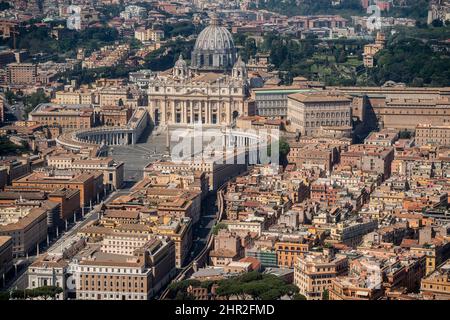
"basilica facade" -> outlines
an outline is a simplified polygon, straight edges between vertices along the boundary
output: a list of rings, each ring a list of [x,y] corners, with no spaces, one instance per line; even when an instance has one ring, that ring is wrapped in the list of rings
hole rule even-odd
[[[236,50],[231,35],[227,29],[221,26],[217,18],[213,17],[210,25],[201,32],[197,39],[192,55],[192,63],[190,67],[181,55],[173,68],[153,75],[148,82],[149,110],[155,125],[177,125],[182,126],[200,122],[206,125],[217,126],[228,126],[234,123],[235,119],[240,116],[249,114],[249,94],[246,64],[236,55]]]

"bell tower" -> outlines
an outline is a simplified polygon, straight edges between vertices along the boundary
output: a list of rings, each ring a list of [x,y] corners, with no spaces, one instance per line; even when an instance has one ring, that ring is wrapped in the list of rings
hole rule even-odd
[[[246,65],[242,60],[240,56],[239,56],[232,70],[232,77],[235,79],[237,79],[245,81],[247,80],[247,70]]]

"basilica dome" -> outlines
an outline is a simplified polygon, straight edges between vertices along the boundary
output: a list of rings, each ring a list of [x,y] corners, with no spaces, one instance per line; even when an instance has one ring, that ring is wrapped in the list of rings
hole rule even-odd
[[[236,49],[230,32],[225,27],[221,26],[217,17],[213,14],[210,25],[203,30],[202,31],[197,38],[191,59],[193,68],[201,70],[230,70],[236,61]]]

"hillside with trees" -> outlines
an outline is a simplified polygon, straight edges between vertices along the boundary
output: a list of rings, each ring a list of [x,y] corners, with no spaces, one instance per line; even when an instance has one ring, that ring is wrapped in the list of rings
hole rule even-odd
[[[406,83],[407,85],[418,86],[450,86],[450,59],[449,44],[445,40],[450,37],[450,26],[437,28],[431,27],[423,29],[417,28],[409,30],[400,30],[390,37],[386,48],[376,55],[376,67],[369,71],[369,79],[379,86],[389,80]]]

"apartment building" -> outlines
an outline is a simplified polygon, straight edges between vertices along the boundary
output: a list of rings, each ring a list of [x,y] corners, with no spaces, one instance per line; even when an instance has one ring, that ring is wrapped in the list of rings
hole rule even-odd
[[[137,248],[141,247],[155,235],[162,236],[171,239],[175,246],[175,262],[177,267],[181,268],[189,255],[192,244],[192,221],[189,217],[180,219],[168,216],[160,217],[144,211],[118,210],[108,209],[103,212],[100,221],[82,229],[78,234],[88,237],[101,239],[102,246],[111,253],[120,254],[132,254]]]
[[[201,192],[203,199],[207,196],[209,192],[209,180],[205,173],[198,171],[194,172],[182,171],[173,171],[169,172],[161,171],[148,171],[144,173],[144,180],[149,182],[152,186],[157,187],[161,187],[169,185],[173,187],[175,186],[180,189],[191,190]]]
[[[65,188],[70,189],[79,190],[80,194],[80,207],[86,206],[97,201],[103,192],[103,174],[94,172],[92,173],[75,173],[71,171],[60,170],[60,171],[51,170],[49,171],[36,171],[24,177],[14,180],[11,187],[5,188],[9,191],[44,191],[53,192]]]
[[[347,245],[351,247],[356,246],[360,244],[362,240],[364,235],[375,230],[378,226],[378,222],[375,220],[369,220],[365,221],[343,221],[336,224],[331,227],[330,234],[331,239]]]
[[[30,265],[27,272],[28,278],[28,288],[32,289],[44,286],[54,286],[62,288],[62,292],[56,296],[56,299],[61,300],[69,298],[71,299],[75,298],[76,279],[71,272],[69,265],[70,261],[80,250],[86,246],[86,239],[78,235],[74,235],[64,239],[64,241],[61,245],[52,247],[46,252],[37,257]]]
[[[29,117],[31,121],[35,121],[40,124],[50,126],[60,127],[64,131],[72,131],[78,129],[87,129],[93,127],[95,122],[92,105],[64,105],[48,103],[44,103],[39,105],[30,113]]]
[[[153,238],[131,255],[117,254],[111,253],[97,245],[90,245],[79,252],[70,263],[70,267],[76,280],[76,298],[80,300],[148,300],[155,296],[171,279],[175,273],[175,248],[172,241],[158,238]]]
[[[4,124],[2,123],[5,122],[5,107],[4,103],[5,105],[4,98],[2,97],[0,97],[0,124]]]
[[[420,290],[426,299],[437,300],[450,300],[450,259],[441,265],[434,271],[426,277],[422,279],[421,286]]]
[[[164,38],[164,31],[162,30],[158,30],[142,28],[139,28],[135,30],[134,37],[138,40],[142,42],[152,41],[154,42],[158,42],[162,39]]]
[[[49,193],[47,197],[49,201],[59,204],[59,218],[62,220],[67,220],[72,219],[74,215],[81,211],[80,202],[80,190],[70,189],[62,189]]]
[[[364,144],[380,146],[389,147],[394,145],[395,143],[399,138],[399,131],[394,129],[383,129],[377,132],[375,131],[370,133],[368,137],[364,140]]]
[[[167,237],[173,241],[175,245],[175,249],[176,265],[179,268],[183,267],[189,256],[192,251],[191,250],[193,237],[192,232],[192,220],[189,218],[178,219],[174,219],[169,217],[163,217],[161,224],[157,224],[153,231],[156,235],[157,234],[161,236]]]
[[[7,274],[12,267],[13,265],[13,247],[12,238],[9,236],[0,236],[0,278],[3,278]]]
[[[329,172],[331,171],[334,164],[338,159],[339,154],[338,150],[335,146],[331,145],[321,144],[306,144],[294,143],[290,145],[290,149],[287,158],[290,163],[296,164],[297,167],[309,169],[313,168],[317,168],[324,171]]]
[[[365,144],[349,145],[348,151],[342,152],[340,156],[341,160],[339,167],[343,168],[348,167],[366,172],[371,172],[383,175],[384,179],[387,179],[391,173],[391,165],[394,158],[394,149],[391,147],[387,147]]]
[[[36,245],[44,241],[47,237],[47,217],[48,211],[44,208],[25,208],[13,206],[0,208],[0,236],[7,236],[12,238],[12,252],[15,257],[24,256],[32,251],[36,249]]]
[[[90,172],[98,172],[103,174],[103,184],[110,190],[117,190],[124,184],[124,163],[115,161],[113,158],[107,157],[98,157],[92,158],[70,153],[61,153],[59,154],[51,155],[47,156],[47,165],[52,168],[57,169],[72,169]]]
[[[332,280],[348,271],[348,258],[343,255],[327,255],[319,253],[309,253],[301,257],[296,257],[294,269],[294,283],[299,289],[299,293],[305,296],[309,300],[322,300],[323,296],[325,290],[330,290]]]
[[[10,184],[14,180],[24,176],[31,172],[31,165],[30,158],[26,158],[12,157],[13,158],[8,158],[0,160],[0,170],[4,170],[6,184]]]
[[[169,172],[180,171],[197,172],[203,172],[209,177],[209,186],[211,191],[217,190],[223,183],[242,172],[246,170],[246,165],[238,164],[224,164],[213,161],[205,161],[179,162],[158,161],[150,164],[144,168],[144,175],[148,172],[160,171]],[[222,162],[227,160],[222,159]]]
[[[240,236],[227,230],[221,229],[223,230],[219,230],[218,234],[214,236],[214,248],[209,255],[213,266],[224,266],[228,265],[231,261],[237,261],[244,256],[244,248],[243,248]]]
[[[6,80],[9,85],[34,85],[37,81],[38,72],[36,64],[28,63],[13,63],[6,66]]]
[[[93,91],[88,89],[83,89],[75,90],[72,86],[66,91],[58,91],[55,93],[55,97],[52,101],[53,103],[61,105],[91,105],[95,103],[95,96]]]
[[[283,268],[293,268],[296,262],[299,257],[303,257],[312,247],[312,243],[304,238],[292,239],[283,239],[283,238],[278,241],[274,244],[275,250],[277,255],[278,267]]]
[[[431,145],[440,146],[450,146],[450,126],[442,125],[420,124],[416,127],[415,142],[417,146]]]
[[[378,286],[374,286],[366,280],[361,280],[361,278],[356,276],[347,276],[343,277],[339,277],[331,280],[331,288],[329,292],[329,300],[378,300],[383,296],[383,292],[382,288]]]

